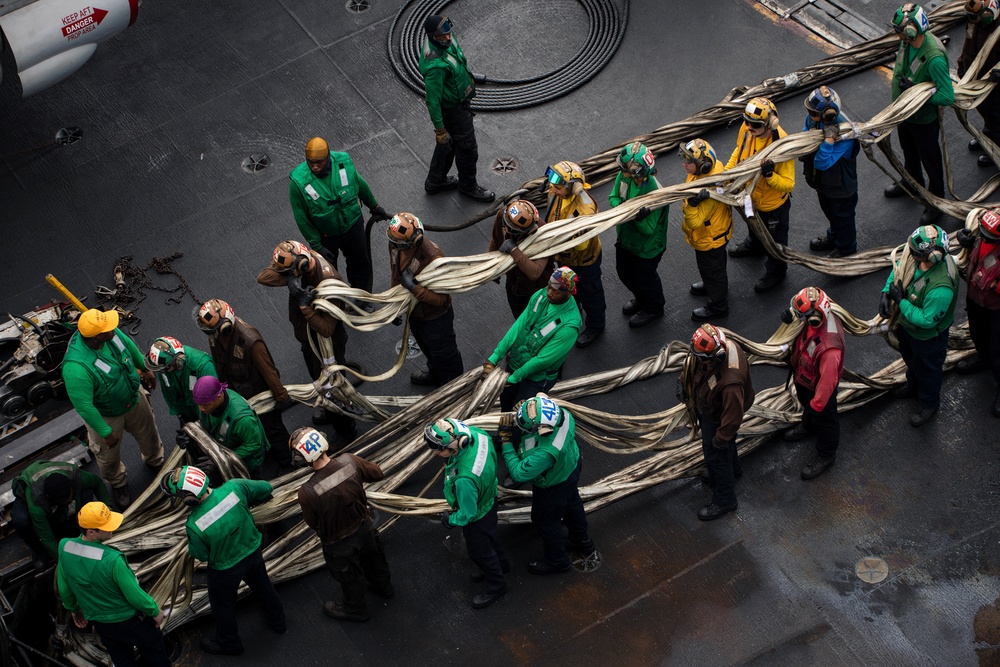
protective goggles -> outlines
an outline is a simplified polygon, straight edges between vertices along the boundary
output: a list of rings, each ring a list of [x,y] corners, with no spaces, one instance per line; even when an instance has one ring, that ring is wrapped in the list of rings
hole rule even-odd
[[[438,25],[435,29],[434,36],[437,37],[446,35],[451,33],[453,24],[449,17],[444,16]]]
[[[765,127],[766,123],[762,120],[745,116],[744,115],[744,120],[748,127],[752,129],[761,129]]]
[[[640,178],[646,176],[648,171],[648,167],[635,161],[629,161],[629,162],[621,164],[623,175],[627,177],[636,178]]]
[[[560,173],[551,167],[548,167],[545,174],[545,178],[548,183],[555,186],[565,186],[567,182]]]

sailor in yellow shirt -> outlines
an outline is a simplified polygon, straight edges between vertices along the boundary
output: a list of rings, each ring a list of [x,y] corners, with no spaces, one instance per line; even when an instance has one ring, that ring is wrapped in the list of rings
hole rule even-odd
[[[790,160],[777,163],[765,159],[761,164],[761,176],[750,195],[753,208],[764,223],[775,243],[782,245],[788,245],[790,195],[795,185],[794,162]],[[726,165],[726,169],[730,169],[760,152],[787,134],[780,126],[776,108],[768,98],[758,97],[749,101],[743,113],[743,122],[738,135],[735,149]],[[754,286],[754,290],[759,293],[767,291],[782,283],[787,272],[787,263],[768,255],[764,262],[765,274]],[[752,233],[738,246],[728,248],[729,257],[738,258],[764,254],[763,244]]]

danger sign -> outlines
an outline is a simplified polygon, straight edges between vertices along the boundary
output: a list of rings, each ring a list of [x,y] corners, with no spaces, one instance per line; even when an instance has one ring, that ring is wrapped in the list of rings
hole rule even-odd
[[[68,39],[73,39],[92,30],[96,29],[108,14],[107,10],[87,6],[79,11],[63,17],[62,21],[63,25],[62,30],[63,35]]]

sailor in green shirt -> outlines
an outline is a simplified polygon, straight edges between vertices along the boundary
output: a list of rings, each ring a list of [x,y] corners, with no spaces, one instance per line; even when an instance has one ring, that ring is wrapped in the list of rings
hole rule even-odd
[[[200,647],[207,653],[233,655],[243,654],[244,646],[239,636],[236,616],[237,594],[241,582],[245,582],[257,599],[269,628],[277,634],[284,634],[287,629],[283,605],[267,573],[261,550],[262,536],[255,524],[249,508],[271,499],[272,486],[268,482],[233,478],[214,489],[209,487],[208,478],[202,470],[193,466],[185,466],[164,474],[159,486],[165,494],[182,499],[193,510],[186,523],[189,555],[208,565],[208,595],[216,625],[215,638],[204,637]]]
[[[171,414],[178,416],[181,428],[187,423],[199,420],[199,411],[193,400],[192,391],[197,380],[204,376],[218,377],[214,364],[210,355],[198,349],[184,345],[176,338],[166,336],[155,339],[146,356],[146,366],[161,377],[160,385],[162,394]]]
[[[294,218],[299,229],[309,246],[329,260],[334,268],[338,268],[339,252],[345,253],[346,273],[350,285],[370,292],[372,288],[372,271],[370,255],[360,203],[364,203],[369,209],[372,221],[385,220],[390,217],[378,203],[367,182],[358,174],[350,157],[346,152],[332,152],[324,139],[316,136],[305,145],[305,162],[299,164],[290,174],[289,197]]]
[[[62,375],[70,401],[86,423],[89,447],[94,454],[102,475],[111,486],[116,505],[125,510],[131,502],[127,484],[126,468],[121,459],[119,445],[123,432],[128,431],[137,440],[144,463],[154,469],[161,467],[164,459],[163,446],[151,407],[148,391],[156,388],[156,376],[146,368],[144,356],[132,340],[117,328],[119,317],[116,311],[105,312],[92,308],[80,315],[77,332],[71,337],[63,362]]]
[[[580,313],[575,298],[578,279],[574,271],[564,266],[554,270],[546,289],[540,290],[531,297],[528,305],[498,344],[483,367],[483,377],[489,374],[503,358],[507,357],[510,373],[506,386],[500,396],[501,409],[506,412],[511,410],[515,403],[550,389],[555,384],[565,360],[575,343],[582,324]]]
[[[479,185],[477,179],[478,148],[474,128],[471,101],[475,94],[475,84],[472,72],[452,30],[452,23],[448,17],[433,14],[424,21],[425,34],[421,46],[419,69],[424,79],[426,104],[435,132],[436,144],[424,186],[429,195],[458,188],[461,194],[481,202],[493,202],[495,194]],[[448,175],[453,163],[457,167],[458,179]]]
[[[510,566],[497,537],[497,512],[495,503],[497,494],[496,455],[489,434],[478,428],[470,426],[457,419],[441,419],[426,426],[424,433],[425,444],[439,457],[446,459],[444,471],[444,496],[453,511],[446,511],[440,520],[447,529],[461,526],[469,557],[481,571],[473,576],[474,581],[486,581],[486,593],[477,595],[472,600],[472,607],[478,609],[485,608],[503,596],[507,589],[504,573],[509,571]]]
[[[901,266],[896,266],[890,274],[883,289],[879,310],[880,316],[889,319],[894,311],[893,302],[898,309],[895,329],[900,353],[906,365],[906,383],[891,392],[897,398],[917,396],[919,411],[910,416],[910,426],[919,427],[931,420],[938,411],[950,327],[953,322],[958,295],[958,269],[954,259],[948,252],[948,237],[943,229],[935,225],[920,226],[911,234],[907,242],[908,253],[904,253],[901,262],[917,261],[910,283],[905,286],[899,276],[905,275]]]
[[[534,574],[543,575],[567,572],[572,567],[567,547],[588,557],[597,550],[588,533],[588,524],[578,488],[578,483],[582,468],[582,458],[575,439],[575,420],[569,411],[561,408],[544,394],[523,401],[512,421],[509,414],[504,416],[498,431],[504,459],[511,477],[518,482],[530,482],[532,486],[531,522],[542,536],[544,557],[528,563],[528,570]],[[513,420],[523,435],[517,448],[512,444]],[[568,528],[568,543],[563,542],[562,523]]]
[[[84,471],[72,463],[57,461],[36,461],[27,467],[12,483],[12,492],[15,498],[11,508],[11,522],[18,535],[32,550],[35,568],[44,569],[46,555],[57,558],[59,538],[78,536],[77,513],[85,504],[95,498],[107,504],[112,502],[105,483],[100,477]]]
[[[947,54],[942,43],[929,29],[929,20],[923,8],[913,3],[908,3],[898,8],[891,23],[900,40],[891,83],[892,100],[896,100],[904,91],[916,84],[930,82],[934,84],[934,93],[924,105],[897,127],[897,133],[904,160],[905,171],[921,186],[925,185],[922,169],[927,171],[927,189],[937,197],[945,198],[943,158],[939,140],[940,122],[938,118],[939,108],[953,105],[955,98]],[[940,218],[942,212],[932,207],[926,207],[920,219],[922,225],[932,224]],[[897,182],[884,190],[884,195],[890,198],[907,196],[908,192]]]
[[[270,446],[262,423],[247,401],[235,391],[228,389],[228,385],[211,376],[205,376],[197,380],[192,391],[194,400],[200,411],[200,424],[208,434],[220,444],[236,453],[244,463],[252,476],[256,476]],[[184,439],[179,437],[178,444]]]
[[[134,656],[137,648],[142,664],[152,667],[169,667],[170,663],[160,626],[165,616],[153,598],[141,588],[123,553],[103,544],[122,523],[123,515],[112,511],[105,503],[92,502],[82,506],[77,518],[83,533],[81,537],[63,539],[59,545],[59,557],[56,577],[58,592],[64,607],[71,612],[75,626],[82,629],[91,621],[115,666],[132,667],[141,664]]]

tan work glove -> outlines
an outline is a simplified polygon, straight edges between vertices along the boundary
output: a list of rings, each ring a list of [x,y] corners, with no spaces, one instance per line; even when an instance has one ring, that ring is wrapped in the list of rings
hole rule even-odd
[[[444,127],[439,129],[435,129],[435,134],[436,140],[438,144],[448,144],[451,140],[450,134],[448,132]]]
[[[488,361],[483,364],[482,369],[481,379],[486,379],[491,372],[495,369],[495,364]]]

